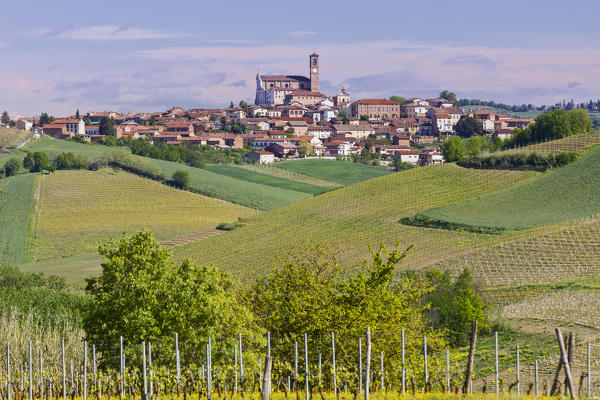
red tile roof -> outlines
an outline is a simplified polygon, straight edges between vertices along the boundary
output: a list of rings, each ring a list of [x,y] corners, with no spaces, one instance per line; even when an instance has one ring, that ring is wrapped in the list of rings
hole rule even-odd
[[[377,104],[396,105],[401,105],[398,103],[390,100],[384,99],[363,99],[356,101],[356,103],[361,104]]]

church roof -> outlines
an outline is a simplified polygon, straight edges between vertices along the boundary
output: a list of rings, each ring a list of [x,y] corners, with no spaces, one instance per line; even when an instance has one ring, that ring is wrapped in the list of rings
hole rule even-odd
[[[285,81],[296,82],[305,81],[309,83],[310,79],[303,76],[287,75],[261,75],[260,78],[264,81]]]

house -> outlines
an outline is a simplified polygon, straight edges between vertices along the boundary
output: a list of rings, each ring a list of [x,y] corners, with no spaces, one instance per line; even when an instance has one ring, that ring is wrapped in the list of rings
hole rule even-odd
[[[312,106],[318,104],[323,100],[328,97],[319,92],[315,92],[304,90],[296,90],[285,95],[284,104],[291,104],[296,103],[300,104],[304,106]]]
[[[401,110],[405,117],[410,118],[415,118],[425,116],[430,107],[427,102],[426,105],[417,103],[415,104],[406,104],[402,106]]]
[[[303,117],[307,109],[303,106],[294,104],[296,105],[289,105],[277,107],[281,110],[281,116],[284,117],[292,117],[294,118]]]
[[[287,121],[286,124],[289,127],[285,130],[291,129],[290,128],[294,130],[294,135],[298,136],[301,135],[305,135],[308,130],[308,128],[309,124],[305,121]]]
[[[403,150],[398,150],[394,152],[394,157],[398,158],[401,162],[417,165],[419,161],[419,153],[415,151],[408,150],[402,149]]]
[[[166,124],[166,129],[165,134],[179,134],[183,136],[195,136],[194,129],[194,125],[190,122],[173,122]]]
[[[448,107],[442,108],[434,108],[429,109],[426,114],[427,117],[432,119],[433,125],[434,130],[441,125],[445,125],[445,120],[443,124],[436,124],[437,119],[442,119],[449,118],[452,127],[450,131],[444,130],[438,130],[437,134],[438,133],[443,132],[454,132],[454,127],[465,113],[461,110],[453,107],[449,108]],[[439,114],[444,116],[435,118]]]
[[[394,135],[392,138],[392,142],[394,145],[401,146],[409,147],[410,145],[410,138],[409,136],[401,135]]]
[[[16,128],[21,130],[30,131],[33,127],[33,123],[31,120],[25,119],[21,118],[23,119],[19,119],[16,123]]]
[[[43,126],[43,134],[59,139],[68,139],[76,135],[72,132],[67,130],[66,124],[47,124]]]
[[[313,125],[309,125],[306,134],[312,136],[316,137],[320,139],[327,139],[332,136],[333,130],[331,127],[329,127]]]
[[[498,129],[493,133],[492,137],[502,139],[500,140],[505,140],[510,138],[513,136],[514,130],[505,128],[501,128],[503,129]]]
[[[72,133],[76,135],[85,135],[85,122],[81,119],[59,118],[52,123],[55,125],[65,125],[67,131]]]
[[[405,99],[405,104],[410,105],[414,105],[429,106],[429,102],[420,98],[419,98],[411,97],[413,98],[409,98]]]
[[[351,104],[351,115],[354,117],[360,117],[364,115],[368,116],[370,118],[377,118],[375,119],[385,118],[389,119],[399,117],[401,112],[399,103],[385,99],[361,99]]]
[[[296,158],[298,155],[298,146],[290,142],[286,141],[279,141],[270,144],[267,148],[267,150],[273,153],[276,157],[281,158]]]
[[[432,122],[433,120],[433,128],[436,134],[452,134],[454,131],[454,125],[452,122],[452,117],[448,114],[437,113],[433,115]]]
[[[345,104],[350,102],[350,97],[348,93],[346,91],[344,87],[342,87],[340,91],[337,95],[333,97],[333,105],[337,107],[343,104]]]
[[[155,135],[153,138],[153,142],[166,142],[164,143],[173,142],[178,142],[181,140],[182,136],[179,134],[175,133],[169,134],[164,133],[166,134],[160,133],[162,134]]]
[[[86,125],[85,128],[85,135],[89,136],[92,135],[99,135],[100,133],[99,129],[99,125]]]
[[[424,148],[419,156],[419,163],[424,166],[436,164],[440,164],[444,162],[444,158],[439,148],[430,147],[428,148]]]
[[[346,155],[350,155],[353,146],[351,143],[345,142],[331,141],[333,142],[329,142],[322,144],[325,148],[324,156]]]
[[[333,130],[332,135],[335,136],[344,136],[344,134],[349,134],[358,139],[363,139],[375,134],[375,129],[371,125],[367,123],[368,124],[359,124],[355,125],[349,124],[334,124],[332,127]]]
[[[391,155],[398,151],[400,151],[409,150],[409,146],[399,145],[374,145],[371,149],[371,153],[375,153],[380,154],[386,156]]]
[[[119,114],[115,112],[110,111],[108,112],[88,112],[85,116],[86,119],[93,123],[98,123],[105,117],[113,119],[118,119],[116,118],[120,115]]]
[[[252,162],[253,160],[258,164],[264,164],[273,163],[275,160],[275,156],[272,152],[264,151],[255,151],[248,153],[244,158],[246,162]]]

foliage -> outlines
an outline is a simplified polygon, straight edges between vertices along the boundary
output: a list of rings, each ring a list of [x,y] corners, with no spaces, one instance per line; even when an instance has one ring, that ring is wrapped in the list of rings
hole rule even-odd
[[[368,121],[370,119],[369,116],[370,115],[362,114],[364,115],[360,115],[360,120],[363,121]]]
[[[493,154],[484,156],[470,155],[461,159],[457,162],[458,165],[469,168],[494,169],[528,169],[540,171],[544,171],[551,168],[562,167],[577,160],[578,153],[571,153],[563,152],[561,153],[544,155],[535,153],[507,153]]]
[[[115,135],[115,130],[114,132],[116,122],[111,118],[106,116],[103,116],[99,124],[99,134],[108,136],[111,135]]]
[[[442,144],[442,148],[445,160],[448,162],[452,162],[457,161],[462,158],[465,153],[465,146],[463,141],[460,137],[456,136],[451,136]]]
[[[394,156],[393,161],[393,166],[396,172],[397,171],[402,171],[414,168],[417,166],[413,164],[406,162],[402,162],[400,158]]]
[[[216,229],[226,231],[231,231],[238,228],[247,225],[241,222],[234,222],[232,223],[221,223],[218,225],[217,225]]]
[[[10,117],[7,111],[3,111],[3,112],[0,118],[0,122],[5,125],[9,125],[9,124],[11,121]]]
[[[16,158],[12,158],[9,160],[4,164],[3,171],[4,176],[9,177],[18,174],[18,173],[23,165],[22,161],[20,159]]]
[[[395,95],[389,98],[389,100],[399,103],[400,105],[404,105],[406,101],[404,97]]]
[[[474,136],[480,135],[484,132],[481,123],[477,118],[468,116],[463,116],[458,122],[455,127],[455,130],[458,136],[462,137],[467,138]]]
[[[436,208],[420,213],[420,215],[437,220],[480,227],[499,229],[525,229],[537,226],[550,225],[591,216],[600,212],[600,206],[597,202],[588,200],[600,196],[600,187],[596,184],[600,166],[600,147],[583,155],[574,162],[545,174],[524,184],[452,205]],[[568,159],[572,156],[564,156]]]
[[[444,99],[452,103],[456,106],[458,103],[458,101],[455,93],[447,90],[443,90],[439,95],[439,98]]]
[[[299,155],[303,157],[308,156],[314,155],[313,146],[306,140],[301,140],[299,143],[298,147],[298,151]]]
[[[428,308],[423,299],[432,289],[425,280],[404,277],[394,280],[397,265],[404,259],[409,249],[402,251],[396,246],[391,252],[382,244],[376,251],[370,248],[371,258],[363,262],[361,270],[351,275],[344,274],[344,268],[339,264],[335,253],[321,245],[304,244],[287,256],[280,258],[273,272],[256,283],[249,294],[251,310],[256,314],[258,324],[279,340],[271,348],[277,359],[293,360],[294,342],[301,342],[304,333],[308,334],[310,348],[316,353],[326,353],[330,347],[331,332],[337,332],[336,358],[340,365],[345,365],[351,382],[356,383],[358,379],[355,360],[359,357],[355,339],[363,336],[366,327],[370,327],[375,350],[385,350],[387,368],[398,369],[401,363],[401,345],[399,332],[405,328],[407,353],[413,355],[408,362],[417,369],[415,351],[420,347],[423,336],[427,336],[430,349],[440,351],[445,343],[438,333],[428,328],[424,311]],[[274,372],[284,378],[285,369]]]
[[[129,153],[120,150],[116,151],[108,151],[100,155],[99,164],[105,166],[116,166],[145,177],[159,180],[163,180],[164,176],[160,170],[160,169],[149,163],[143,159],[136,157]]]
[[[464,269],[460,275],[453,279],[450,271],[428,270],[425,275],[435,289],[427,295],[425,299],[431,306],[429,317],[435,329],[442,329],[447,333],[449,341],[455,346],[467,346],[471,331],[471,321],[478,321],[478,331],[485,333],[489,330],[487,307],[478,293],[473,283],[473,277],[468,269]]]
[[[114,344],[119,342],[119,336],[127,337],[130,344],[140,344],[144,341],[150,341],[158,346],[171,344],[175,333],[179,335],[183,362],[191,364],[195,362],[193,349],[202,347],[210,335],[222,346],[228,345],[232,346],[238,333],[253,338],[252,316],[249,311],[238,303],[236,296],[236,283],[226,274],[211,267],[201,267],[188,260],[176,264],[167,250],[162,249],[149,231],[141,231],[130,236],[124,236],[118,241],[113,240],[101,246],[98,250],[104,258],[101,276],[89,279],[86,290],[93,297],[84,314],[84,327],[88,341],[96,342],[106,361],[115,364],[117,359],[109,356],[114,354]],[[173,356],[158,354],[160,364],[174,364]]]
[[[75,154],[71,152],[66,152],[58,155],[55,160],[54,163],[57,169],[63,169],[61,170],[70,169],[87,169],[90,165],[89,161],[86,157]]]
[[[32,162],[33,160],[32,166],[30,170],[32,172],[40,172],[45,170],[50,171],[54,170],[54,165],[50,164],[48,156],[45,152],[34,152],[32,158]]]
[[[190,175],[188,171],[184,170],[178,170],[173,173],[172,177],[172,181],[173,183],[177,188],[184,189],[189,185],[190,177]]]
[[[523,129],[516,129],[511,139],[505,142],[505,148],[517,145],[527,144],[531,142],[538,142],[550,139],[557,139],[578,134],[587,133],[593,130],[593,125],[591,119],[587,110],[581,109],[576,109],[567,111],[563,110],[550,111],[537,117],[534,123]]]
[[[39,119],[39,125],[42,126],[48,124],[50,124],[55,121],[55,118],[47,113],[46,112],[42,112]]]
[[[484,135],[485,136],[473,136],[469,138],[466,142],[466,151],[467,155],[474,156],[484,150],[490,150],[494,148],[494,144],[489,137]]]

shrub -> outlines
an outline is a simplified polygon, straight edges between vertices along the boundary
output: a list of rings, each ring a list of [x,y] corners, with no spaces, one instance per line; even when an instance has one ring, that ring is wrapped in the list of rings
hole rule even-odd
[[[231,231],[238,228],[247,225],[245,224],[240,222],[237,222],[233,223],[222,223],[217,226],[216,229],[226,231]]]
[[[164,180],[164,177],[160,171],[159,168],[138,157],[135,156],[124,151],[116,150],[114,151],[108,151],[102,154],[99,160],[98,159],[100,165],[115,166],[120,167],[127,171],[135,173],[142,176],[158,180]]]
[[[189,172],[185,170],[178,170],[173,173],[172,178],[172,182],[177,188],[184,189],[189,185],[190,177]]]
[[[4,168],[3,167],[4,176],[9,177],[17,174],[21,168],[23,164],[22,165],[22,161],[16,158],[11,159],[5,163]]]
[[[526,169],[542,171],[552,168],[564,166],[576,160],[578,156],[578,153],[567,152],[563,152],[558,154],[543,155],[535,153],[518,153],[481,156],[470,156],[464,157],[457,162],[458,165],[468,168],[487,169]]]
[[[71,152],[66,153],[62,153],[57,156],[54,162],[56,168],[60,170],[77,169],[84,169],[88,168],[90,164],[88,159],[80,155],[76,155]]]

